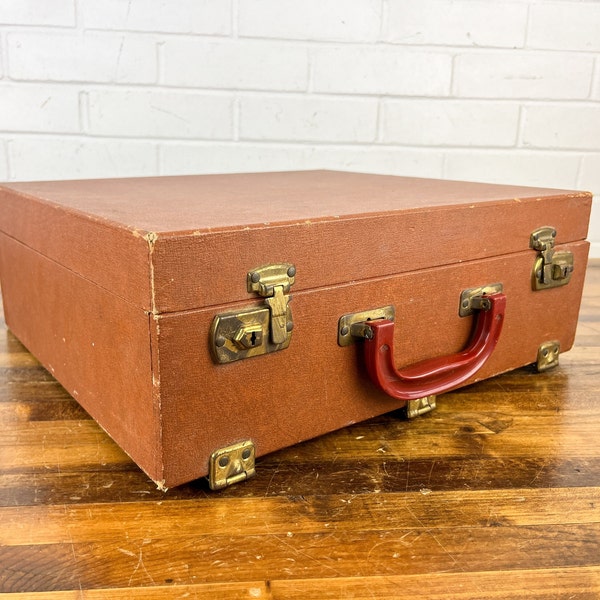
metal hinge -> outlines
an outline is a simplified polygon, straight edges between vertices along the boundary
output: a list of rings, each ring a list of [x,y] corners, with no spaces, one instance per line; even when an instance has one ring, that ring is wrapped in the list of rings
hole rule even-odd
[[[209,473],[208,478],[210,489],[215,490],[221,489],[250,478],[255,475],[255,447],[252,441],[247,440],[230,446],[219,449],[212,453],[209,460]]]
[[[545,226],[533,231],[530,237],[530,247],[540,253],[535,261],[532,274],[532,286],[534,290],[541,290],[565,285],[569,282],[574,268],[573,263],[573,254],[568,251],[555,252],[555,239],[557,234],[555,229],[549,226]]]
[[[293,320],[289,303],[292,298],[288,294],[295,281],[296,268],[291,263],[266,265],[252,270],[247,274],[247,291],[265,298],[265,306],[247,308],[217,315],[213,321],[210,334],[210,347],[215,361],[219,363],[227,363],[284,349],[289,346],[293,327]]]

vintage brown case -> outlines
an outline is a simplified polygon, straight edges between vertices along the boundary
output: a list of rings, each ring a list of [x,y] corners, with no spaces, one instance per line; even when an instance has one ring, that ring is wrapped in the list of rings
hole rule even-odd
[[[0,188],[0,273],[7,326],[155,482],[165,489],[210,474],[211,487],[218,488],[253,474],[253,458],[405,405],[428,407],[432,400],[419,400],[532,362],[548,368],[573,343],[588,253],[587,232],[592,195],[582,192],[326,171],[51,182],[11,183]]]

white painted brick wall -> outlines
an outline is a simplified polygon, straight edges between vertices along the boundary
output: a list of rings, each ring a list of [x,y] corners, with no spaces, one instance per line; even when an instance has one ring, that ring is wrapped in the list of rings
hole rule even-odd
[[[6,148],[6,143],[1,141],[0,146],[0,180],[8,180],[8,154]]]
[[[323,142],[374,142],[376,135],[378,103],[376,99],[355,99],[307,96],[269,96],[261,95],[240,98],[240,115],[239,120],[240,138],[248,140],[261,140]]]
[[[387,18],[383,25],[383,40],[400,44],[424,44],[436,46],[501,47],[511,48],[520,47],[524,45],[527,22],[528,2],[508,2],[484,0],[386,0]]]
[[[13,165],[13,178],[17,180],[51,180],[56,178],[56,164],[70,165],[69,176],[73,178],[92,178],[100,175],[99,170],[108,171],[115,177],[126,177],[133,173],[151,176],[157,174],[157,156],[156,145],[141,141],[123,140],[115,140],[108,144],[102,139],[86,139],[79,137],[46,137],[28,136],[18,138],[9,142],[11,160]],[[2,166],[2,156],[0,151],[0,170]]]
[[[600,137],[600,104],[592,105],[573,103],[568,105],[556,104],[533,104],[524,106],[523,137],[523,145],[529,147],[586,150],[597,150]]]
[[[162,49],[164,76],[163,81],[166,85],[183,87],[204,88],[291,91],[303,91],[307,89],[308,79],[309,53],[308,49],[298,44],[242,40],[217,40],[178,38],[163,42]]]
[[[39,25],[68,27],[75,25],[75,5],[73,0],[3,0],[0,3],[0,24],[24,25],[41,26]]]
[[[0,131],[13,132],[47,132],[71,134],[80,132],[78,90],[72,86],[62,87],[51,84],[20,84],[15,82],[3,83],[0,87]]]
[[[530,24],[528,36],[529,45],[533,48],[542,48],[551,50],[600,52],[600,34],[599,30],[600,16],[600,3],[593,0],[588,2],[582,2],[574,6],[570,2],[550,1],[532,4]]]
[[[87,33],[83,34],[73,31],[55,33],[11,33],[7,35],[7,52],[10,57],[9,75],[12,80],[61,81],[72,81],[110,83],[156,83],[158,74],[156,44],[152,39],[122,34],[105,34]]]
[[[353,0],[349,3],[342,0],[304,0],[300,3],[296,0],[252,0],[239,2],[239,10],[238,31],[241,36],[285,39],[352,42],[377,42],[381,28],[382,6],[381,0]]]
[[[434,100],[411,99],[385,101],[383,108],[381,137],[384,142],[424,146],[464,146],[499,147],[514,146],[516,139],[519,116],[519,107],[514,105],[505,103],[442,99]]]
[[[203,92],[188,91],[106,90],[93,90],[87,94],[89,117],[89,133],[95,135],[121,137],[155,138],[230,139],[233,131],[232,116],[232,97],[224,94],[207,94]]]
[[[543,151],[538,152],[507,150],[489,150],[478,149],[472,150],[454,151],[446,155],[445,167],[447,172],[452,173],[452,177],[462,180],[482,180],[498,183],[509,181],[525,181],[529,184],[542,186],[576,188],[581,159],[577,153],[568,154]]]
[[[508,54],[504,51],[462,53],[456,58],[454,75],[455,93],[458,97],[525,99],[588,99],[590,92],[590,84],[594,70],[594,56],[582,54],[568,54],[564,55],[541,52],[514,51]]]
[[[183,34],[227,35],[231,33],[232,3],[226,0],[176,0],[175,2],[166,0],[80,0],[78,4],[84,27],[88,29],[100,29],[104,30],[164,32]],[[54,0],[45,0],[50,3]]]
[[[584,156],[582,160],[581,177],[586,183],[587,187],[592,190],[600,190],[600,153],[595,153]],[[598,195],[600,195],[599,191]]]
[[[398,52],[395,47],[367,46],[347,45],[326,46],[313,50],[313,91],[327,93],[361,94],[403,96],[449,96],[452,70],[452,57],[447,53],[424,51],[412,51]]]
[[[0,0],[0,180],[16,180],[324,168],[590,189],[600,197],[600,1],[592,0],[304,0]],[[591,225],[592,255],[600,257],[600,211],[596,205]]]

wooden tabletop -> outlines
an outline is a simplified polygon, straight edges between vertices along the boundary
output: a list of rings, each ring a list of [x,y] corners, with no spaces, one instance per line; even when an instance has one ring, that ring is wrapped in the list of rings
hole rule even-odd
[[[541,375],[527,367],[438,398],[438,410],[409,422],[392,413],[260,459],[255,479],[213,494],[203,480],[161,493],[4,327],[0,334],[0,592],[15,592],[17,598],[203,599],[414,598],[557,598],[582,599],[600,598],[600,262],[589,268],[575,348],[561,356],[559,368]]]

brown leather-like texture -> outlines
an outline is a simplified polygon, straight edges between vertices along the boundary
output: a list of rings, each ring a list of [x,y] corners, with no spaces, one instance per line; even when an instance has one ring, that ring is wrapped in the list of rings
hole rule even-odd
[[[500,281],[508,298],[503,331],[494,355],[472,381],[535,362],[540,343],[557,339],[565,352],[573,343],[588,250],[587,233],[592,195],[582,192],[324,171],[10,184],[0,188],[0,270],[7,324],[22,342],[159,485],[170,487],[207,474],[209,454],[243,438],[254,440],[259,456],[401,406],[374,388],[361,366],[358,345],[341,348],[337,343],[337,324],[341,315],[391,304],[396,308],[395,354],[401,367],[429,357],[458,352],[467,342],[473,317],[457,317],[461,290]],[[248,271],[268,263],[294,263],[298,272],[291,292],[294,328],[288,349],[226,365],[214,364],[209,351],[209,330],[215,314],[262,304],[263,300],[245,290]],[[557,229],[557,249],[573,251],[576,266],[570,283],[563,287],[533,292],[530,277],[536,252],[528,247],[530,233],[543,225]]]

